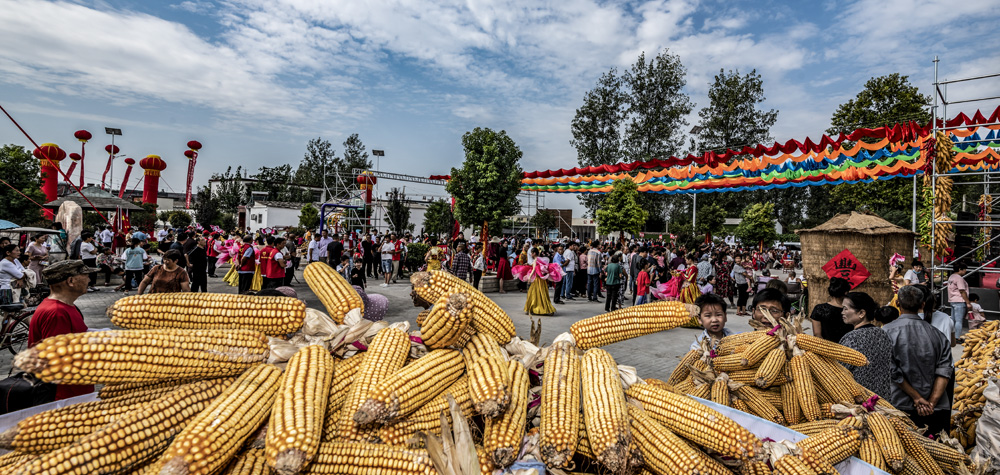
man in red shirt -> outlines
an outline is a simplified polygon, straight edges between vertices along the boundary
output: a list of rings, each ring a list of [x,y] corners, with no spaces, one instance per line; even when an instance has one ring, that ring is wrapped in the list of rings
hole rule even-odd
[[[42,272],[50,288],[50,295],[39,304],[30,320],[28,342],[30,348],[45,338],[68,333],[82,333],[88,330],[81,312],[74,304],[75,300],[88,292],[89,274],[97,270],[88,267],[80,260],[65,260],[47,266]],[[57,384],[55,400],[59,400],[93,392],[94,385],[73,385]]]

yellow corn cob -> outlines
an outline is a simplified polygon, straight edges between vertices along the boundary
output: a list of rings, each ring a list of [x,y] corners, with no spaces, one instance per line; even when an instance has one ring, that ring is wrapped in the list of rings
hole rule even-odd
[[[437,435],[441,435],[442,429],[441,423],[443,415],[450,424],[451,420],[447,396],[452,395],[464,416],[472,417],[472,405],[469,393],[469,385],[467,377],[463,376],[440,395],[424,406],[395,425],[385,426],[379,429],[378,437],[383,443],[391,445],[403,445],[419,431]]]
[[[697,313],[696,306],[688,307],[678,301],[658,301],[624,308],[578,321],[571,325],[570,332],[576,340],[577,346],[583,350],[603,346],[633,338],[675,328],[689,321]]]
[[[799,451],[798,457],[804,462],[804,464],[818,474],[839,475],[839,473],[829,461],[820,456],[813,450],[808,448],[798,447]]]
[[[817,380],[815,376],[812,379],[812,386],[814,389],[816,395],[816,399],[820,406],[819,418],[831,418],[833,417],[829,410],[830,406],[835,403],[834,398],[828,394],[822,385]],[[826,405],[826,410],[822,409]]]
[[[731,401],[729,389],[729,378],[723,373],[715,380],[711,386],[711,401],[726,406],[731,406]]]
[[[744,350],[740,353],[747,359],[749,366],[754,366],[759,364],[769,355],[771,351],[778,348],[780,341],[778,337],[770,335],[766,335],[757,339]]]
[[[656,383],[648,383],[656,386],[661,387],[668,390],[672,389],[680,393],[687,394],[693,394],[695,391],[695,387],[692,379],[689,378],[673,386],[663,383],[663,385]]]
[[[834,399],[843,398],[849,403],[859,403],[863,402],[867,399],[864,395],[862,389],[863,387],[856,383],[851,372],[841,364],[832,359],[823,357],[811,353],[810,366],[814,375],[818,372],[821,372],[827,380],[827,385],[833,385],[837,394],[833,394],[831,391],[827,390]]]
[[[296,352],[288,362],[285,375],[273,406],[268,424],[266,444],[266,457],[269,465],[280,474],[289,475],[299,473],[314,457],[320,443],[331,382],[335,367],[335,360],[323,346],[309,345]]]
[[[483,440],[484,447],[491,455],[493,464],[500,468],[507,468],[515,461],[521,448],[521,444],[525,431],[528,400],[528,391],[530,387],[529,375],[523,364],[517,361],[508,361],[506,366],[511,383],[511,401],[506,410],[498,419],[486,418]]]
[[[22,420],[15,426],[0,434],[0,448],[14,450],[25,453],[40,455],[68,445],[147,403],[158,399],[177,388],[167,388],[148,391],[104,401],[98,401],[76,404],[39,413]]]
[[[322,442],[316,457],[305,473],[310,474],[405,475],[433,475],[437,472],[426,450],[418,449],[409,449],[378,444],[359,442],[335,442]]]
[[[690,368],[689,366],[702,356],[702,352],[699,350],[691,350],[684,355],[668,378],[666,384],[675,385],[686,379],[690,372]]]
[[[712,383],[707,383],[699,385],[695,385],[694,390],[690,394],[691,396],[703,399],[707,399],[711,400],[712,389],[714,386],[714,382]]]
[[[626,392],[627,396],[641,402],[647,414],[661,423],[676,434],[697,444],[722,455],[743,460],[755,457],[761,450],[761,442],[745,428],[714,410],[688,397],[644,384],[633,384]]]
[[[248,368],[263,363],[269,355],[268,338],[261,332],[249,330],[113,330],[109,331],[63,334],[47,338],[33,347],[19,353],[15,358],[15,365],[44,381],[65,384],[101,384],[237,376]]]
[[[793,381],[792,381],[801,411],[807,420],[814,421],[822,418],[816,390],[807,360],[804,357],[804,352],[799,350],[793,355],[788,364],[792,374]]]
[[[741,466],[738,473],[741,475],[771,475],[772,471],[767,463],[762,461],[751,461],[753,462],[748,462]]]
[[[749,407],[750,413],[784,426],[786,423],[785,419],[775,406],[768,401],[761,393],[763,392],[746,385],[742,385],[737,388],[737,396]]]
[[[404,366],[410,347],[409,336],[400,329],[389,327],[379,331],[374,338],[358,368],[356,377],[343,404],[339,420],[337,424],[339,426],[338,437],[349,440],[358,440],[369,435],[355,424],[353,416],[375,388],[394,373]]]
[[[732,475],[733,472],[720,462],[708,454],[699,447],[695,446],[684,439],[684,443],[694,450],[698,456],[702,459],[705,464],[706,469],[703,473],[706,475]]]
[[[894,472],[900,475],[928,475],[920,466],[913,457],[905,456],[903,464],[903,468]]]
[[[889,472],[889,468],[885,461],[877,442],[873,437],[866,437],[861,443],[857,457],[881,470]]]
[[[807,422],[791,425],[788,428],[805,435],[810,436],[818,434],[832,427],[837,426],[839,421],[835,419],[824,419],[820,420]]]
[[[817,475],[815,471],[810,468],[802,459],[792,455],[785,455],[778,459],[774,464],[774,473],[777,475]]]
[[[781,395],[780,388],[778,387],[762,390],[758,390],[758,393],[773,406],[780,411],[783,411],[783,401]]]
[[[597,456],[593,453],[586,430],[584,415],[583,415],[582,410],[579,416],[579,427],[577,449],[576,454],[597,461]]]
[[[895,471],[901,470],[906,452],[901,440],[895,429],[889,419],[880,413],[876,412],[869,414],[866,420],[869,428],[873,436],[877,442],[880,450],[887,464]]]
[[[270,473],[270,468],[267,464],[264,448],[257,448],[248,450],[236,456],[222,473],[222,475],[253,475],[266,474]]]
[[[354,421],[358,424],[365,425],[376,421],[382,424],[392,424],[429,402],[457,380],[465,372],[465,364],[460,351],[448,349],[438,349],[431,351],[399,370],[388,378],[379,383],[354,415]]]
[[[491,474],[496,469],[492,459],[492,455],[484,448],[477,445],[475,448],[481,474]]]
[[[157,462],[158,473],[202,475],[214,473],[222,469],[243,444],[269,415],[280,388],[283,377],[281,370],[271,365],[262,365],[246,371],[216,399],[193,419],[173,441]]]
[[[631,430],[636,444],[640,450],[645,467],[657,475],[690,474],[707,473],[706,462],[697,454],[697,450],[684,443],[680,438],[634,405],[628,405],[628,412]]]
[[[861,353],[856,350],[823,339],[812,335],[802,333],[794,336],[795,343],[803,350],[847,364],[855,366],[864,366],[868,364],[867,358]]]
[[[731,399],[730,407],[734,408],[742,412],[750,414],[755,414],[747,405],[743,400],[736,398]]]
[[[419,313],[415,321],[418,327],[423,327],[427,317],[429,316],[430,312],[429,308],[428,310],[424,310]]]
[[[431,271],[427,272],[419,272],[412,274],[410,280],[415,293],[424,300],[431,303],[436,302],[441,296],[459,292],[466,293],[471,300],[472,310],[472,320],[471,325],[477,332],[492,335],[499,344],[507,344],[516,334],[513,322],[503,309],[479,290],[474,288],[468,283],[445,271]]]
[[[5,473],[13,473],[39,456],[35,455],[12,451],[0,456],[0,472]]]
[[[344,402],[347,398],[351,386],[357,374],[358,369],[366,353],[360,353],[345,360],[341,360],[336,364],[329,392],[324,419],[322,441],[332,441],[338,437],[340,429],[339,422],[340,412]]]
[[[474,361],[468,373],[472,401],[476,412],[490,418],[498,417],[507,407],[511,399],[510,388],[511,384],[507,367],[506,361],[495,356],[481,356]]]
[[[730,371],[726,372],[731,381],[739,382],[744,384],[755,385],[757,380],[757,369],[746,369],[742,370]],[[764,388],[777,387],[789,381],[783,374],[779,374],[770,386]]]
[[[781,385],[774,382],[782,375],[782,370],[786,362],[786,357],[785,350],[781,348],[775,348],[769,352],[755,372],[754,383],[758,388],[766,388],[775,385]]]
[[[728,372],[740,370],[745,370],[751,367],[750,366],[748,361],[742,354],[736,353],[735,354],[723,356],[719,356],[711,359],[711,365],[714,371],[719,372]]]
[[[923,470],[929,475],[945,475],[936,461],[927,451],[918,439],[923,437],[913,432],[901,421],[897,418],[887,418],[896,432],[905,451],[908,456],[913,458]]]
[[[587,350],[580,360],[584,416],[588,429],[588,438],[592,449],[600,462],[611,471],[617,473],[627,470],[634,450],[625,398],[616,363],[610,354],[599,348]]]
[[[462,347],[463,356],[466,361],[466,367],[470,369],[477,358],[485,356],[493,356],[505,361],[508,359],[507,353],[500,345],[495,338],[488,334],[481,333],[477,333]]]
[[[560,341],[551,346],[544,362],[543,382],[541,396],[539,449],[544,462],[550,467],[559,468],[569,464],[576,450],[581,396],[580,363],[576,348],[567,341]]]
[[[102,400],[106,400],[127,395],[150,391],[159,390],[169,391],[181,385],[190,383],[196,380],[167,380],[154,383],[143,382],[125,383],[112,384],[104,385],[98,392],[98,398]]]
[[[295,332],[302,326],[305,316],[305,303],[299,299],[287,297],[261,297],[248,295],[213,293],[156,293],[123,297],[108,308],[107,315],[116,326],[128,329],[238,329],[255,330],[273,336]]]
[[[737,333],[723,337],[720,341],[716,351],[718,355],[723,356],[735,353],[736,348],[742,346],[750,345],[758,339],[767,335],[767,331],[753,331],[749,332]]]
[[[437,349],[452,346],[460,346],[459,340],[465,333],[466,328],[470,326],[472,318],[470,300],[465,293],[455,293],[449,295],[445,295],[438,299],[423,322],[419,324],[423,342],[428,348]]]
[[[226,380],[214,380],[194,383],[182,387],[125,415],[70,445],[51,452],[30,462],[14,474],[19,475],[54,475],[58,474],[89,475],[95,473],[95,468],[100,466],[100,473],[126,473],[130,470],[144,465],[164,450],[186,425],[227,387]]]
[[[832,399],[834,403],[846,404],[850,404],[854,402],[854,398],[849,388],[837,377],[837,373],[827,364],[814,354],[806,352],[803,356],[809,367],[812,376]]]
[[[780,391],[782,402],[782,411],[787,423],[791,425],[799,424],[804,419],[798,401],[798,397],[793,384],[790,382],[780,386]]]
[[[669,389],[673,388],[673,386],[662,381],[657,379],[651,378],[647,378],[643,380],[648,384],[655,385],[662,388]]]
[[[798,447],[811,450],[832,464],[838,463],[853,455],[859,450],[861,441],[861,432],[857,427],[842,425],[837,425],[823,431],[818,434],[810,436],[796,443]]]
[[[918,439],[925,449],[941,466],[948,467],[956,467],[960,465],[967,465],[969,462],[969,457],[963,452],[961,452],[950,446],[940,442],[924,437],[918,437]],[[953,468],[951,471],[958,471]]]
[[[359,317],[364,311],[364,304],[360,296],[342,275],[325,263],[319,262],[313,262],[306,266],[303,272],[303,276],[310,289],[314,292],[323,304],[329,315],[336,323],[340,324],[344,322],[345,317],[348,313],[356,310]]]

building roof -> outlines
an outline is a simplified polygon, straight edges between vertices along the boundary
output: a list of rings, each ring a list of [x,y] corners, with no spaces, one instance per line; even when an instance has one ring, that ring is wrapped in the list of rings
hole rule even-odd
[[[312,203],[303,203],[280,201],[274,201],[256,200],[253,204],[268,207],[290,209],[300,210],[304,205]]]
[[[140,211],[144,209],[134,204],[129,201],[119,198],[111,193],[96,186],[91,185],[81,189],[81,191],[99,211],[116,211],[120,207],[125,210],[136,210]],[[91,206],[84,197],[72,190],[72,192],[55,200],[48,202],[43,206],[46,208],[58,209],[64,202],[69,201],[75,202],[85,211],[91,210]]]

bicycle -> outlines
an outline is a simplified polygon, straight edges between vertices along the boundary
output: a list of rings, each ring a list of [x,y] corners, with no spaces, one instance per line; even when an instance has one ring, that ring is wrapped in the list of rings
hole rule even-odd
[[[13,303],[15,304],[0,305],[0,315],[2,315],[2,321],[0,321],[0,351],[6,349],[15,355],[25,348],[28,342],[29,328],[29,321],[35,310],[35,307],[26,307],[21,303]]]

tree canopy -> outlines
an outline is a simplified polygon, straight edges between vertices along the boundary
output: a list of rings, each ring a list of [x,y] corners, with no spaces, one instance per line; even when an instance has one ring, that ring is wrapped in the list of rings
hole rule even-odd
[[[638,202],[638,192],[636,183],[628,179],[621,179],[615,181],[611,192],[606,197],[601,207],[597,212],[598,234],[608,234],[614,232],[625,232],[637,235],[645,223],[649,214]]]
[[[453,228],[454,218],[450,205],[445,199],[439,199],[430,203],[425,211],[423,224],[424,232],[434,235],[443,236],[450,236]]]
[[[706,204],[708,205],[699,206],[696,215],[697,219],[695,232],[702,234],[717,234],[724,229],[726,214],[725,210],[717,204],[713,203]]]
[[[227,167],[226,173],[220,174],[213,174],[212,180],[219,180],[217,190],[213,193],[213,197],[217,200],[222,212],[235,213],[238,206],[247,204],[249,200],[249,194],[242,180],[243,173],[242,168],[238,166],[234,174],[231,167]]]
[[[540,209],[530,218],[529,224],[535,228],[538,235],[543,236],[547,236],[550,229],[556,227],[556,218],[554,210]]]
[[[40,223],[43,219],[42,210],[34,203],[45,204],[45,195],[41,192],[40,165],[39,160],[34,158],[29,150],[17,145],[9,144],[0,148],[0,175],[10,186],[0,186],[0,200],[3,204],[0,208],[0,219],[8,220],[21,226],[31,226]]]
[[[291,165],[284,164],[273,167],[262,166],[257,173],[251,176],[256,180],[248,187],[250,192],[266,192],[265,200],[274,201],[299,202],[307,202],[312,201],[312,192],[292,184],[292,172]]]
[[[734,234],[741,242],[744,246],[756,246],[763,241],[765,247],[771,246],[776,240],[778,235],[775,228],[774,211],[774,207],[773,203],[768,202],[766,203],[756,203],[748,207],[743,211],[741,223],[737,227]]]
[[[393,187],[389,193],[386,208],[386,214],[383,219],[397,235],[400,235],[411,227],[409,221],[411,211],[406,202],[406,195],[401,189]]]
[[[465,159],[461,169],[451,168],[451,178],[445,188],[455,199],[455,217],[464,226],[480,226],[485,222],[498,222],[507,217],[518,213],[521,207],[517,197],[520,191],[523,172],[519,164],[522,153],[514,141],[502,130],[497,132],[490,129],[478,127],[463,135],[462,141],[465,154]],[[490,227],[490,233],[497,234],[503,230]]]
[[[337,157],[331,143],[321,137],[308,140],[306,147],[306,151],[294,175],[294,182],[303,185],[321,187],[324,183],[323,176],[324,170],[328,173],[334,173],[337,168],[336,163]]]

